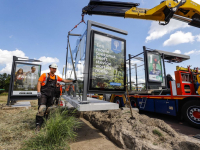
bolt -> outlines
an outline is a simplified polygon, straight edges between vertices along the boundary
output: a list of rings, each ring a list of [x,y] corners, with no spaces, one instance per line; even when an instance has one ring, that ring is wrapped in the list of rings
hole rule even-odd
[[[176,12],[177,8],[175,7],[174,6],[173,11]]]

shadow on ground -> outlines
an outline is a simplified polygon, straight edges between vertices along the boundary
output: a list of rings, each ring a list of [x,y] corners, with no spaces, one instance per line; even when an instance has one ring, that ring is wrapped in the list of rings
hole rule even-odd
[[[155,118],[160,119],[164,121],[168,124],[176,131],[182,134],[189,136],[191,136],[191,137],[197,134],[200,134],[200,130],[189,125],[187,122],[183,121],[180,121],[176,118],[178,117],[168,115],[155,113],[151,112],[147,112],[143,111],[139,114],[143,114],[148,116],[152,118]]]

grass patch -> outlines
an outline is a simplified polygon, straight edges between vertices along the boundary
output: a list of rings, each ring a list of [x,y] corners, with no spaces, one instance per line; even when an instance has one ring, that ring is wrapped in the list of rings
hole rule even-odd
[[[132,113],[130,111],[127,111],[122,114]]]
[[[31,138],[24,143],[23,150],[27,150],[28,149],[33,150],[37,149],[44,150],[52,149],[57,150],[65,149],[69,149],[69,145],[67,144],[71,141],[74,141],[77,135],[77,133],[73,130],[80,127],[80,122],[74,117],[75,111],[71,112],[68,111],[70,110],[64,109],[59,108],[57,109],[51,113],[49,118],[46,122],[45,120],[44,126],[41,130],[40,133]]]
[[[4,92],[0,94],[0,96],[8,96],[8,92]]]
[[[28,139],[35,135],[33,131],[35,127],[35,116],[37,112],[37,110],[31,108],[29,109],[20,108],[16,109],[7,110],[3,110],[0,108],[0,132],[0,150],[6,149],[11,150],[15,149],[16,150],[21,148],[21,143],[23,143],[24,139]]]
[[[154,142],[153,145],[158,145],[158,144]]]
[[[0,104],[6,104],[7,102],[7,98],[9,97],[5,96],[0,96]]]
[[[159,135],[157,136],[162,137],[163,136],[161,132],[155,129],[155,130],[152,131],[154,135]]]

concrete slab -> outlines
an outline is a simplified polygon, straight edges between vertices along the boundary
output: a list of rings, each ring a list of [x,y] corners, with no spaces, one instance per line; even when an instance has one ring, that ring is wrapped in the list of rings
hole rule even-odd
[[[110,110],[119,109],[119,105],[118,104],[105,101],[92,98],[88,97],[87,99],[89,103],[85,104],[81,104],[80,101],[75,98],[74,99],[70,97],[63,95],[61,96],[67,101],[74,107],[79,111],[95,111],[106,110]]]
[[[26,101],[22,102],[17,102],[13,105],[10,106],[12,107],[27,107],[25,108],[31,107],[31,105],[30,101]]]

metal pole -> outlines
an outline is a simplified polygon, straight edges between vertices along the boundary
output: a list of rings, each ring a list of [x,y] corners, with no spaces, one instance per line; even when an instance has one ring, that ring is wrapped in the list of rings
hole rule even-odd
[[[135,64],[135,68],[136,78],[136,91],[138,91],[138,86],[137,73],[137,64]]]
[[[7,105],[9,105],[11,101],[11,98],[12,86],[14,75],[14,70],[15,62],[17,59],[16,55],[15,57],[14,55],[13,58],[12,66],[10,79],[9,90],[8,94]]]
[[[72,62],[72,65],[73,67],[75,80],[77,80],[77,77],[75,69],[73,57],[70,44],[69,42],[69,48]],[[76,97],[76,91],[76,87],[78,87],[78,82],[77,82],[74,89],[75,89],[74,93],[73,91],[73,96]]]
[[[64,68],[63,66],[62,77],[63,79],[64,73]]]
[[[67,68],[68,54],[68,50],[69,38],[69,34],[68,32],[67,41],[67,49],[66,47],[67,50],[66,55],[66,59],[65,72],[65,80],[66,78]],[[66,88],[66,83],[65,85],[65,90]],[[67,94],[66,91],[65,93]]]
[[[126,85],[126,87],[127,97],[129,101],[129,105],[131,114],[131,119],[134,119],[132,109],[130,98],[128,90],[128,85]]]
[[[165,83],[165,89],[167,86],[167,82],[166,75],[166,71],[164,59],[165,58],[164,54],[162,54],[163,62],[164,75]]]
[[[87,102],[87,96],[88,88],[89,80],[88,82],[89,70],[89,60],[90,56],[89,58],[90,54],[90,41],[91,29],[91,25],[92,27],[91,21],[88,20],[87,25],[87,32],[86,43],[85,58],[85,63],[84,76],[83,93],[82,102]]]
[[[131,54],[129,54],[129,77],[130,87],[130,91],[132,91],[131,76]]]
[[[148,90],[148,81],[149,83],[148,76],[148,68],[147,55],[146,48],[147,47],[143,46],[144,58],[144,62],[145,76],[145,82],[146,90]]]

